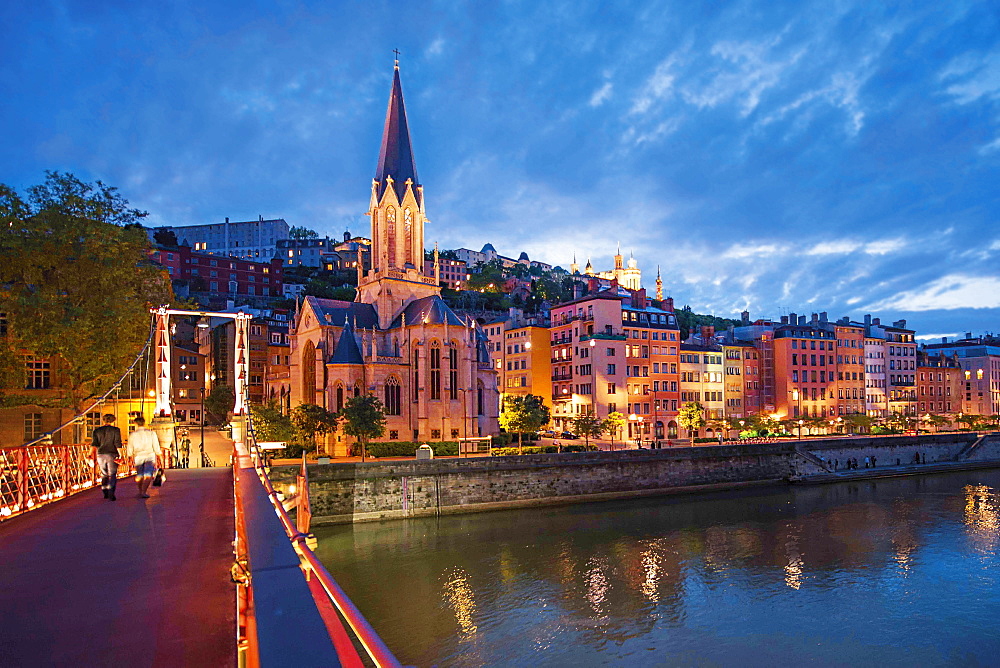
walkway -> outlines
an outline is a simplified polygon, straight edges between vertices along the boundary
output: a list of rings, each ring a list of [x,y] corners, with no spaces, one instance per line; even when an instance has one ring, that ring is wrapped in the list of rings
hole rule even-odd
[[[152,499],[138,499],[133,479],[119,480],[117,502],[104,501],[99,489],[89,490],[0,524],[0,666],[235,666],[235,591],[228,572],[233,561],[233,493],[231,468],[170,470],[164,487],[151,490]]]

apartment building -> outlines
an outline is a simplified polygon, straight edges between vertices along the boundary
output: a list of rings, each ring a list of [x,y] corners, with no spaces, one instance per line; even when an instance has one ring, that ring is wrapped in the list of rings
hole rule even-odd
[[[712,343],[703,344],[686,342],[680,345],[679,358],[680,382],[680,405],[692,402],[699,402],[704,408],[706,421],[722,421],[726,416],[725,377],[725,360],[722,346]]]
[[[962,372],[964,386],[962,412],[975,415],[1000,415],[1000,339],[992,337],[972,337],[970,332],[965,338],[951,343],[930,344],[923,347],[930,353],[941,353],[957,356]]]
[[[956,415],[962,412],[964,407],[965,381],[964,372],[956,354],[948,355],[943,352],[932,353],[924,350],[917,350],[917,391],[918,411],[920,416],[931,415]]]

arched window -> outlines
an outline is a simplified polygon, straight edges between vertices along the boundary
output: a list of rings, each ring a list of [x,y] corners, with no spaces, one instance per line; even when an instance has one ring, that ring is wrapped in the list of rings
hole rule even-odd
[[[431,400],[439,400],[441,397],[441,347],[439,341],[433,341],[430,351],[430,396]]]
[[[396,416],[401,415],[401,388],[398,379],[394,376],[390,376],[386,382],[384,389],[385,407],[385,414]]]
[[[316,383],[315,356],[315,346],[311,340],[308,340],[303,348],[301,361],[302,367],[302,380],[303,402],[308,403],[315,403]]]
[[[481,416],[485,415],[484,388],[482,381],[477,381],[477,414]]]
[[[452,340],[448,355],[449,359],[449,394],[451,400],[458,400],[458,357],[457,342]]]
[[[359,397],[361,393],[361,388],[360,384],[356,383],[354,387],[354,397]]]
[[[388,259],[388,263],[390,267],[396,267],[396,213],[394,207],[388,207],[386,214],[387,218],[386,229],[386,239]]]
[[[412,244],[412,210],[407,206],[404,210],[404,227],[405,249],[405,263],[414,264]]]
[[[337,412],[341,411],[344,406],[344,387],[338,383],[336,389],[336,402],[335,404]]]
[[[419,381],[419,351],[414,347],[413,354],[413,376],[412,397],[412,401],[417,402],[419,397],[418,395]]]

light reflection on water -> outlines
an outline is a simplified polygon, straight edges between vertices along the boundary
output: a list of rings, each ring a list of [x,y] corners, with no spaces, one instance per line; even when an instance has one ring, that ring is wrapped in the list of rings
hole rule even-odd
[[[316,529],[320,557],[404,664],[473,666],[708,665],[997,665],[1000,641],[993,622],[1000,614],[997,544],[1000,539],[1000,470],[879,481],[569,506]]]

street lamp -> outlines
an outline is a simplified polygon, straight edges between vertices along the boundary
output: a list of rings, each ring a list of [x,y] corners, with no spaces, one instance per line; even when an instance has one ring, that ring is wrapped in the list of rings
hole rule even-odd
[[[801,417],[801,394],[800,390],[796,388],[792,390],[792,395],[793,401],[796,401],[797,410],[796,411],[796,417]],[[800,418],[798,422],[799,426],[799,431],[798,436],[799,440],[801,440],[803,420]]]
[[[798,421],[798,440],[802,441],[801,440],[802,434],[802,429],[804,422],[805,421],[801,419],[799,420]]]
[[[596,340],[591,339],[589,343],[591,350],[589,355],[592,374],[591,393],[591,408],[595,419],[597,419],[596,388],[596,377],[595,352],[593,349],[596,344]]]

